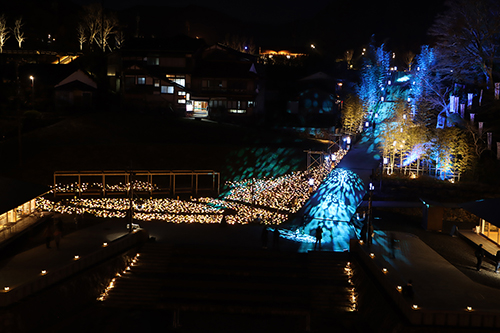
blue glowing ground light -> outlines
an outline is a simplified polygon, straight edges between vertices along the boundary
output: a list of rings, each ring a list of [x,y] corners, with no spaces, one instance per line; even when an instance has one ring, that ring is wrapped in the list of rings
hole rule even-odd
[[[364,183],[357,174],[349,170],[340,168],[335,168],[325,179],[301,210],[289,228],[292,229],[298,229],[300,233],[314,237],[317,226],[321,225],[323,229],[323,244],[334,251],[344,251],[349,249],[349,240],[355,237],[353,226],[349,222],[354,214],[366,191]]]

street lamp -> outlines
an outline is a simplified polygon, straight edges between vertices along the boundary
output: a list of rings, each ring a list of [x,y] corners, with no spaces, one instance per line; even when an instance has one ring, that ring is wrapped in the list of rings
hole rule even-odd
[[[34,93],[34,78],[35,80],[34,76],[30,76],[29,79],[31,80],[32,96],[32,102],[34,108],[34,98],[35,100]]]

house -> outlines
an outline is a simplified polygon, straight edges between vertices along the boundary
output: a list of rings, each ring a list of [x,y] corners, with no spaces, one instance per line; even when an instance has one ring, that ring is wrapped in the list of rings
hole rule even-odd
[[[256,58],[248,54],[239,52],[219,44],[216,44],[205,48],[198,54],[194,71],[192,77],[192,101],[194,114],[205,115],[212,119],[228,118],[246,118],[253,115],[256,108],[256,100],[258,93],[258,78],[256,67]]]
[[[123,107],[141,111],[156,111],[173,113],[185,115],[191,82],[191,74],[193,67],[193,55],[205,44],[203,40],[190,38],[186,36],[178,36],[168,39],[140,38],[128,41],[124,48],[115,51],[108,56],[107,73],[111,90],[121,96]]]
[[[12,239],[39,222],[43,217],[37,211],[36,200],[50,190],[47,186],[43,186],[29,183],[0,176],[0,243]]]
[[[498,214],[498,208],[500,205],[500,198],[492,198],[490,199],[484,199],[461,204],[460,207],[478,217],[478,224],[476,228],[476,233],[499,245],[500,245],[500,217]]]
[[[183,116],[219,118],[228,116],[243,117],[252,115],[254,108],[257,91],[257,77],[255,67],[255,60],[250,55],[236,51],[218,44],[208,47],[202,40],[190,38],[186,36],[178,36],[167,40],[145,39],[138,39],[132,42],[126,47],[114,52],[108,56],[108,74],[111,90],[121,95],[124,106],[141,111],[155,111],[172,113]]]
[[[95,96],[97,89],[97,84],[85,73],[79,69],[65,78],[54,86],[54,92],[55,106],[56,110],[66,111],[64,110],[72,111],[76,110],[80,111],[92,109],[95,105]]]

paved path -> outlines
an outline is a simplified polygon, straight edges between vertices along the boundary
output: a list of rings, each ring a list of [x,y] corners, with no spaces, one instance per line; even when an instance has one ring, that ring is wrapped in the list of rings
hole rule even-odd
[[[365,244],[363,248],[366,254],[372,253],[376,254],[373,259],[381,269],[385,267],[389,271],[385,275],[388,281],[393,284],[394,288],[405,285],[408,280],[412,280],[415,293],[414,302],[419,306],[426,309],[432,309],[456,311],[462,311],[469,305],[475,310],[490,311],[500,311],[500,290],[482,285],[473,281],[457,268],[443,258],[415,235],[401,232],[392,232],[388,233],[377,231],[374,243],[369,250]],[[395,258],[392,258],[390,247],[390,233],[399,241],[399,246],[395,252]]]

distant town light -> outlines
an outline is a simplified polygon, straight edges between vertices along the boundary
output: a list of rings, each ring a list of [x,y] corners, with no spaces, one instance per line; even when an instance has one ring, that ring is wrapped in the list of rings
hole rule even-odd
[[[315,49],[317,47],[313,44],[310,45],[312,49]]]

